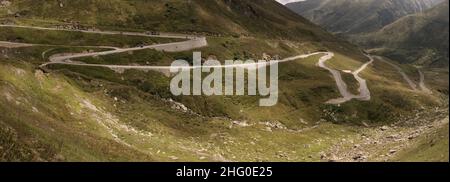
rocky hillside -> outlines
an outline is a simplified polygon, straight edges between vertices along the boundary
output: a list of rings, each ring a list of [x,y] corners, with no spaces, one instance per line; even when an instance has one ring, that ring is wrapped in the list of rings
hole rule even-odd
[[[308,0],[306,1],[296,2],[285,5],[292,10],[318,24],[321,25],[331,32],[347,34],[356,34],[376,31],[389,24],[406,15],[421,12],[432,7],[443,0],[357,0]]]

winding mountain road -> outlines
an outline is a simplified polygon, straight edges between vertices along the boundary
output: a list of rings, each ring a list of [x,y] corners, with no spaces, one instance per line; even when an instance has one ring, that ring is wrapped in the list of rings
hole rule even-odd
[[[0,41],[0,47],[13,48],[28,47],[33,46],[32,44],[22,43],[9,42],[5,41]]]
[[[425,76],[421,70],[419,68],[418,70],[420,77],[420,79],[419,86],[422,91],[426,93],[430,94],[433,92],[430,89],[426,87],[425,82]]]
[[[419,68],[417,69],[420,77],[419,83],[417,84],[405,73],[401,67],[397,65],[386,60],[379,56],[376,56],[377,59],[383,61],[383,62],[388,64],[394,68],[401,74],[403,78],[409,86],[413,91],[421,91],[425,93],[431,94],[432,93],[431,89],[427,88],[425,82],[425,76],[421,70]]]
[[[61,63],[66,60],[78,58],[98,56],[114,54],[126,52],[130,51],[134,51],[148,49],[153,49],[161,51],[172,52],[177,52],[190,50],[207,46],[208,45],[205,37],[201,36],[186,35],[182,34],[166,33],[160,33],[157,35],[150,34],[138,32],[126,32],[112,31],[90,30],[78,30],[66,29],[54,28],[40,27],[17,25],[0,25],[0,27],[23,28],[41,30],[58,31],[77,32],[94,34],[115,35],[137,36],[148,37],[170,38],[175,39],[189,39],[185,41],[169,43],[144,46],[129,48],[121,48],[105,46],[71,46],[74,47],[81,47],[104,48],[109,48],[114,50],[103,51],[101,52],[84,53],[72,54],[60,54],[54,55],[49,58],[51,61],[40,66],[45,66],[50,64],[54,64]],[[7,42],[3,42],[4,44],[8,43],[11,45],[15,44],[25,46],[35,46],[38,44],[27,44]]]
[[[159,51],[176,52],[185,51],[208,46],[206,37],[200,36],[164,33],[157,35],[152,35],[144,33],[134,32],[101,31],[99,30],[77,30],[26,26],[16,25],[0,25],[0,27],[4,27],[27,28],[41,30],[65,31],[114,35],[142,36],[151,37],[171,38],[180,39],[187,39],[180,42],[167,43],[129,48],[121,48],[105,46],[66,46],[69,47],[80,47],[103,48],[112,49],[106,51],[83,53],[62,53],[53,55],[49,57],[49,62],[39,65],[42,67],[53,64],[59,64],[92,67],[102,67],[122,72],[127,69],[152,70],[162,71],[166,72],[172,68],[176,68],[178,67],[166,66],[148,66],[92,64],[70,61],[73,59],[87,57],[101,56],[133,51],[148,49],[154,49]],[[262,66],[267,66],[271,64],[293,61],[317,55],[324,54],[318,61],[318,66],[327,70],[331,73],[335,80],[342,98],[334,99],[327,102],[329,104],[341,104],[349,101],[355,99],[367,101],[371,99],[370,92],[367,86],[366,80],[360,77],[359,73],[366,69],[368,65],[375,61],[369,55],[370,61],[363,65],[357,70],[351,73],[359,83],[360,87],[359,86],[360,95],[355,95],[349,92],[348,88],[339,71],[330,68],[325,65],[326,62],[334,57],[334,53],[330,52],[316,52],[314,53],[306,54],[290,57],[276,61],[262,62],[243,64],[222,65],[204,66],[181,66],[177,69],[194,69],[203,67],[216,68],[223,68],[240,67],[249,69],[258,68]],[[5,45],[13,47],[28,46],[44,46],[44,44],[32,44],[8,42],[1,41],[0,46]],[[48,51],[46,51],[42,53],[43,58]]]
[[[129,48],[120,48],[112,50],[107,51],[87,53],[72,54],[66,55],[68,54],[63,54],[55,55],[50,57],[50,62],[40,66],[45,66],[49,64],[62,63],[67,60],[78,58],[88,57],[101,56],[107,55],[127,52],[131,51],[135,51],[147,49],[154,49],[159,51],[174,52],[178,52],[190,50],[207,46],[207,42],[205,37],[201,37],[197,38],[194,38],[186,41],[162,44],[153,45],[137,47]]]
[[[343,79],[340,71],[328,67],[325,63],[332,58],[333,58],[334,54],[333,53],[329,53],[325,56],[320,58],[319,63],[318,61],[318,66],[327,70],[332,74],[335,79],[338,89],[342,97],[342,98],[333,99],[328,101],[327,103],[330,104],[341,104],[349,101],[353,99],[356,99],[364,101],[368,101],[371,99],[371,95],[369,90],[367,84],[366,80],[360,77],[359,73],[366,69],[368,65],[373,63],[374,59],[370,56],[366,56],[369,57],[370,61],[364,64],[358,69],[356,71],[352,72],[352,74],[358,82],[360,87],[359,88],[360,95],[355,95],[350,92],[347,85]]]
[[[386,60],[379,56],[376,57],[376,58],[381,61],[388,64],[394,68],[398,71],[409,86],[412,90],[418,90],[417,87],[417,86],[409,77],[403,70],[402,68],[397,65]]]
[[[60,28],[42,27],[30,26],[22,25],[4,24],[0,24],[0,28],[1,27],[22,28],[40,30],[58,31],[75,32],[87,33],[94,34],[115,35],[137,36],[146,37],[160,37],[164,38],[185,39],[194,39],[198,36],[173,33],[168,33],[150,34],[143,32],[135,32],[115,31],[95,30],[87,30],[67,29]]]

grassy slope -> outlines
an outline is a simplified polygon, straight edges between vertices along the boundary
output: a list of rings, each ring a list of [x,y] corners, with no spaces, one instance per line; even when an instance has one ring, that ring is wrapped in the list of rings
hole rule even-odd
[[[280,87],[283,93],[278,107],[264,108],[255,107],[256,98],[181,98],[181,101],[191,108],[203,112],[202,115],[218,116],[223,115],[257,125],[250,127],[239,127],[235,125],[230,129],[231,121],[225,118],[213,118],[201,119],[196,116],[181,114],[159,99],[159,97],[170,97],[167,92],[167,78],[158,73],[133,71],[118,74],[110,70],[78,67],[53,67],[63,71],[50,74],[45,77],[55,84],[61,82],[71,90],[75,88],[76,92],[56,92],[70,96],[62,100],[55,100],[53,94],[47,102],[40,101],[40,95],[36,96],[30,93],[49,94],[59,86],[41,90],[37,84],[43,81],[35,80],[41,76],[33,75],[32,67],[27,63],[13,63],[4,65],[2,80],[6,81],[10,86],[1,88],[21,89],[22,92],[13,91],[7,93],[23,93],[22,96],[11,96],[15,98],[26,97],[33,102],[40,103],[45,106],[35,106],[40,114],[46,116],[32,125],[33,130],[45,130],[44,126],[57,124],[59,120],[78,121],[80,135],[71,136],[87,145],[75,150],[79,143],[55,136],[68,132],[65,128],[56,128],[57,133],[48,136],[48,140],[40,141],[43,149],[54,152],[41,157],[45,160],[98,160],[102,161],[119,160],[144,160],[173,161],[174,156],[180,160],[233,160],[256,161],[264,160],[279,161],[293,160],[312,161],[320,160],[319,152],[325,150],[341,136],[346,137],[354,135],[354,128],[349,126],[323,123],[317,128],[299,134],[283,129],[275,129],[271,132],[265,131],[267,127],[258,124],[258,121],[279,121],[290,129],[304,129],[314,125],[322,117],[329,121],[340,122],[344,121],[359,122],[365,117],[381,117],[370,113],[380,110],[372,103],[351,102],[340,108],[329,107],[322,104],[325,100],[338,96],[334,88],[334,82],[326,71],[320,69],[315,66],[317,57],[281,65],[282,74]],[[153,139],[136,141],[135,136],[119,129],[113,130],[121,139],[134,146],[130,155],[126,155],[121,152],[130,153],[127,148],[107,148],[93,149],[90,143],[97,140],[114,142],[114,137],[106,131],[86,130],[88,128],[103,128],[102,124],[91,121],[80,113],[75,112],[71,115],[63,114],[72,110],[55,112],[53,107],[64,108],[70,103],[79,108],[86,99],[95,106],[118,118],[120,123],[126,126],[153,133]],[[19,134],[36,135],[36,132],[21,131],[23,122],[11,119],[21,115],[22,120],[31,120],[25,115],[19,114],[4,118],[3,122],[10,126]],[[316,115],[323,109],[341,113],[336,121],[331,115]],[[12,101],[3,101],[5,113],[16,109],[8,107]],[[95,113],[100,121],[111,119],[107,114]],[[33,106],[26,105],[21,112],[33,113]],[[4,160],[25,160],[30,159],[23,157],[8,157]],[[19,143],[29,150],[36,147],[21,143],[26,139],[19,139]],[[137,155],[147,154],[152,157],[134,158],[133,152]],[[362,114],[348,118],[356,110]],[[24,74],[16,79],[20,69],[24,70]],[[73,128],[70,123],[63,123],[63,127]],[[254,147],[255,151],[242,150],[249,147]],[[40,138],[44,134],[38,133],[34,138]],[[86,135],[93,135],[91,139],[82,137]],[[12,142],[7,140],[4,149]],[[204,147],[206,151],[193,149]],[[239,112],[239,107],[244,107],[243,112]],[[59,140],[64,140],[65,145],[61,145]],[[376,94],[384,93],[384,86],[381,91]],[[72,96],[82,94],[82,98]],[[299,141],[294,145],[289,141]],[[203,102],[207,105],[197,105]],[[44,108],[49,105],[53,108]],[[113,99],[118,98],[118,103]],[[245,155],[240,151],[246,151]],[[396,89],[402,86],[391,88]],[[88,110],[83,112],[93,112]]]
[[[132,88],[85,78],[71,79],[59,73],[43,74],[32,69],[28,63],[13,62],[1,64],[0,77],[2,81],[2,100],[1,105],[2,114],[0,120],[2,125],[0,149],[4,155],[1,160],[6,161],[48,161],[125,161],[144,160],[173,161],[175,156],[181,160],[195,161],[204,160],[278,161],[295,160],[319,160],[318,153],[343,134],[352,135],[352,129],[344,126],[325,124],[319,128],[299,134],[282,129],[275,129],[271,132],[267,131],[264,125],[256,125],[252,127],[243,127],[235,126],[231,128],[231,121],[227,119],[215,118],[200,118],[171,109],[169,105],[150,95]],[[256,150],[243,150],[252,147]],[[114,97],[120,98],[115,102]],[[319,143],[317,138],[321,138]],[[299,141],[294,143],[289,141]]]
[[[336,38],[319,27],[274,1],[270,0],[262,0],[257,2],[236,0],[220,0],[216,1],[194,0],[189,1],[179,0],[164,1],[160,0],[147,1],[143,0],[111,0],[84,0],[76,1],[62,0],[62,9],[57,1],[51,1],[43,5],[35,1],[23,0],[14,0],[8,9],[14,14],[8,14],[6,10],[0,14],[0,20],[7,22],[14,22],[20,24],[47,26],[59,25],[63,20],[67,24],[79,24],[89,27],[93,26],[101,29],[140,30],[151,30],[169,32],[201,33],[210,35],[245,36],[298,41],[324,45],[329,49],[344,53],[355,58],[362,58],[361,54],[355,52],[356,47],[342,40]],[[78,11],[82,6],[84,11]],[[17,13],[20,17],[14,17]]]
[[[419,162],[449,162],[449,127],[447,123],[445,126],[434,132],[426,136],[421,137],[415,146],[411,147],[405,151],[397,155],[395,161]]]
[[[12,62],[2,64],[1,69],[2,101],[1,107],[2,113],[1,117],[2,129],[2,143],[2,160],[13,161],[65,160],[72,161],[86,160],[90,161],[105,160],[123,160],[127,158],[134,158],[144,160],[150,160],[150,156],[139,155],[134,151],[114,141],[113,137],[108,135],[107,127],[102,127],[98,122],[104,122],[105,118],[102,114],[91,109],[83,104],[93,102],[97,105],[103,102],[93,96],[88,95],[62,76],[52,76],[48,77],[26,65]],[[102,137],[94,137],[95,134]],[[15,145],[22,146],[16,148]]]
[[[23,28],[16,28],[2,27],[0,30],[0,40],[5,41],[18,42],[38,44],[59,45],[74,46],[102,46],[125,47],[135,47],[139,45],[147,45],[159,43],[166,43],[179,40],[174,40],[163,38],[144,37],[138,36],[107,35],[91,34],[84,33],[78,32],[54,31],[42,30],[38,30]]]
[[[420,13],[404,17],[388,25],[379,31],[367,35],[354,37],[354,41],[367,47],[379,47],[382,49],[374,49],[375,53],[384,55],[404,63],[413,63],[419,65],[438,67],[448,67],[449,62],[448,57],[448,52],[449,46],[448,42],[449,38],[449,19],[448,15],[449,11],[448,1],[445,2],[423,13]]]
[[[332,32],[348,35],[372,32],[379,30],[385,26],[406,15],[419,12],[423,9],[427,9],[442,1],[443,0],[361,0],[357,1],[351,0],[342,0],[338,1],[328,0],[316,0],[312,1],[293,2],[287,5],[287,7],[301,15],[306,17],[316,23],[325,27]]]
[[[400,1],[382,0],[384,1],[365,0],[356,2],[348,1],[340,1],[318,0],[293,3],[286,5],[291,9],[306,17],[312,21],[325,27],[332,32],[342,35],[352,42],[368,49],[373,49],[373,53],[385,56],[402,63],[413,63],[419,65],[437,67],[448,67],[448,36],[448,0],[440,0],[430,1],[420,0],[416,1],[404,0]]]
[[[320,153],[344,138],[355,138],[360,136],[359,127],[339,124],[324,123],[316,124],[314,128],[305,127],[297,132],[283,128],[268,127],[251,120],[246,121],[252,125],[245,127],[232,124],[231,120],[223,118],[202,118],[182,113],[148,93],[144,93],[131,87],[87,78],[79,75],[78,79],[67,77],[58,72],[44,74],[33,69],[27,62],[7,61],[0,66],[1,89],[2,98],[0,108],[3,113],[0,117],[1,130],[0,151],[2,151],[2,161],[134,161],[206,161],[236,160],[241,161],[321,161]],[[440,155],[441,151],[432,151],[427,157]]]

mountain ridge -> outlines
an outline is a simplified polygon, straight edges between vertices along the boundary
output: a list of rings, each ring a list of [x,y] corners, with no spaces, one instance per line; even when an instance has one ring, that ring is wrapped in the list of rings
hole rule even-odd
[[[434,82],[435,75],[426,70],[420,76],[414,66],[404,65],[398,68],[365,54],[357,47],[310,23],[274,1],[226,0],[81,0],[77,1],[63,0],[42,2],[31,0],[11,0],[9,6],[0,8],[0,20],[11,26],[0,26],[0,131],[0,161],[165,161],[172,162],[193,161],[197,162],[216,161],[382,161],[393,159],[392,149],[399,151],[418,141],[409,136],[424,136],[423,143],[427,142],[426,134],[442,127],[437,124],[428,126],[448,116],[448,103],[442,97],[448,96],[448,81]],[[193,60],[193,52],[201,52],[203,60],[263,60],[280,59],[278,77],[278,103],[271,107],[259,107],[259,99],[264,96],[185,95],[175,96],[170,90],[172,74],[146,68],[162,67],[166,69],[175,60]],[[448,161],[448,147],[439,143],[438,151],[427,151],[426,159]],[[402,75],[412,82],[419,78],[433,94],[409,87]],[[200,45],[195,47],[184,39],[197,40]],[[417,160],[407,152],[402,158]],[[441,159],[434,159],[433,155],[442,155]],[[179,36],[169,38],[174,32]],[[183,49],[185,43],[192,45]]]
[[[339,1],[329,0],[308,0],[286,4],[286,6],[295,12],[306,17],[316,23],[323,26],[328,30],[335,33],[352,34],[358,34],[376,31],[402,17],[406,15],[421,12],[434,6],[443,0],[363,0],[356,2],[352,0],[343,0]]]

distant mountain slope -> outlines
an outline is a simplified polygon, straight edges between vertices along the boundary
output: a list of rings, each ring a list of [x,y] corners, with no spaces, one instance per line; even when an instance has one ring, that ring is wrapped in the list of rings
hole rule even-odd
[[[196,161],[331,161],[337,145],[349,146],[353,151],[365,147],[368,142],[374,146],[366,151],[375,155],[388,153],[393,148],[400,152],[406,142],[416,142],[408,138],[412,131],[397,125],[383,132],[378,128],[384,125],[389,126],[398,122],[410,125],[427,123],[448,115],[447,108],[435,109],[440,106],[447,107],[441,99],[442,93],[448,94],[448,80],[430,80],[430,72],[424,72],[427,86],[433,90],[433,94],[411,89],[394,67],[381,61],[369,61],[358,48],[336,37],[272,0],[48,0],[44,1],[28,0],[0,0],[0,22],[31,26],[36,28],[11,27],[0,27],[0,41],[23,43],[47,44],[31,46],[27,44],[22,47],[0,42],[0,161],[169,161],[173,162]],[[334,56],[325,62],[332,54],[311,56],[307,58],[279,63],[278,82],[279,103],[272,107],[258,107],[260,96],[207,96],[173,95],[170,90],[172,77],[159,71],[83,66],[81,62],[106,65],[126,65],[135,66],[170,65],[174,59],[192,60],[192,51],[202,52],[202,58],[210,58],[243,60],[281,56],[286,58],[325,50],[333,52]],[[163,31],[192,34],[200,33],[206,37],[209,46],[182,52],[169,52],[146,49],[103,55],[69,60],[76,65],[52,64],[43,68],[39,66],[48,62],[52,55],[88,54],[106,49],[98,47],[83,47],[90,45],[132,47],[178,40],[168,40],[161,38],[148,39],[122,34],[115,35],[89,34],[71,31],[45,30],[35,27],[63,27],[69,29],[90,29],[130,31]],[[366,96],[370,90],[370,101],[366,97],[337,105],[326,103],[331,99],[361,93]],[[359,150],[356,157],[343,151],[351,161],[372,160]],[[406,65],[404,72],[414,80],[420,76],[414,67]],[[400,144],[384,143],[392,133]],[[433,151],[426,153],[432,157],[448,151]],[[433,77],[448,78],[448,72],[436,76],[433,71]],[[361,138],[361,133],[367,134],[369,140]]]
[[[434,6],[443,0],[357,0],[308,0],[285,5],[292,10],[318,24],[323,26],[331,32],[349,34],[354,34],[371,32],[376,31],[402,17],[409,14],[421,12]]]
[[[0,8],[0,22],[14,22],[27,25],[50,26],[64,22],[69,25],[80,25],[111,30],[140,30],[185,33],[191,34],[196,33],[213,36],[254,37],[269,39],[276,39],[306,42],[323,45],[327,49],[336,51],[358,59],[364,59],[358,48],[344,40],[336,37],[275,1],[276,0],[260,0],[256,1],[244,0],[156,0],[149,1],[145,0],[79,0],[75,1],[67,0],[49,1],[43,6],[41,2],[30,0],[11,0],[8,6]]]
[[[449,63],[449,2],[446,1],[423,13],[420,13],[404,17],[393,23],[385,27],[380,31],[364,36],[354,38],[354,41],[367,47],[380,48],[375,50],[382,54],[410,63],[414,63],[427,66],[440,67],[444,66],[448,67]]]

